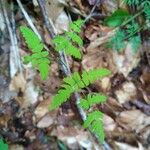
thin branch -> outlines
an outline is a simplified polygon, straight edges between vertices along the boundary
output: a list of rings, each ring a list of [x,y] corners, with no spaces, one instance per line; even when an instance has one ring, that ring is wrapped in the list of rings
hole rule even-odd
[[[11,69],[10,74],[11,75],[9,76],[14,77],[15,74],[19,71],[21,71],[21,64],[19,54],[19,49],[17,43],[17,38],[15,32],[12,30],[16,28],[14,27],[15,25],[14,17],[12,14],[12,18],[11,18],[13,22],[13,27],[11,27],[11,23],[9,19],[8,14],[6,9],[4,0],[2,0],[0,1],[3,13],[7,28],[9,33],[11,46],[10,49],[10,71]]]
[[[93,16],[93,12],[94,12],[97,6],[100,2],[102,0],[96,0],[96,1],[91,11],[87,17],[85,18],[85,22],[86,22]]]
[[[37,35],[40,40],[42,40],[42,38],[35,26],[32,21],[28,14],[25,10],[20,0],[16,0],[18,4],[18,5],[20,8],[22,12],[25,17],[27,22],[28,22],[29,25],[32,29]]]

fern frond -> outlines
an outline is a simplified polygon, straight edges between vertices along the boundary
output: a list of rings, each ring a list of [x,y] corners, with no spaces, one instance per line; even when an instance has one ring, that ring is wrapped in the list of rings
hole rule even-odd
[[[99,140],[99,142],[100,140],[102,144],[103,143],[105,138],[104,128],[102,120],[103,119],[94,121],[92,125],[91,126],[91,131],[97,135]]]
[[[29,28],[25,26],[21,26],[20,29],[20,30],[22,34],[25,39],[25,41],[29,49],[33,52],[39,52],[43,50],[44,46],[44,45],[40,40],[36,34]]]
[[[70,29],[74,32],[80,33],[81,31],[81,26],[83,25],[84,21],[79,19],[80,20],[75,21],[70,24]]]
[[[66,34],[68,37],[70,39],[74,42],[78,44],[78,46],[83,46],[83,42],[81,38],[81,37],[76,34],[75,34],[72,32],[67,32]]]
[[[107,97],[98,93],[93,93],[95,94],[88,94],[88,95],[85,99],[81,99],[80,104],[79,103],[80,107],[81,107],[86,110],[87,109],[88,109],[92,106],[96,104],[102,103],[106,101]]]
[[[102,112],[98,111],[94,111],[90,113],[89,113],[85,121],[84,122],[83,127],[85,128],[89,128],[94,121],[98,119],[102,120],[103,114]]]
[[[72,75],[67,77],[63,79],[64,83],[61,85],[61,89],[59,90],[57,95],[55,96],[54,97],[52,103],[50,105],[50,109],[54,109],[58,107],[63,103],[67,101],[67,100],[71,95],[71,94],[80,90],[83,88],[87,87],[87,86],[95,81],[99,78],[106,77],[104,76],[110,75],[111,72],[107,69],[96,69],[92,70],[88,71],[89,72],[84,71],[82,75],[78,75],[80,74],[77,72],[73,73]]]
[[[81,59],[81,53],[78,47],[83,45],[83,42],[79,35],[78,35],[81,31],[81,27],[83,23],[83,21],[82,20],[78,20],[70,24],[70,30],[72,31],[68,32],[67,32],[63,35],[59,35],[55,37],[52,41],[55,46],[55,50],[58,51],[65,51],[65,53],[79,59]]]
[[[44,45],[40,40],[36,34],[30,29],[28,27],[22,26],[21,25],[20,30],[22,34],[25,39],[26,43],[28,47],[32,52],[33,54],[25,56],[24,58],[24,62],[27,63],[31,62],[33,67],[36,67],[37,65],[39,72],[40,70],[40,74],[43,80],[47,79],[49,71],[49,67],[50,61],[48,56],[49,54],[48,52],[43,50],[44,49]]]
[[[87,99],[81,99],[79,105],[80,107],[86,110],[88,110],[90,107],[90,105]]]
[[[103,143],[105,135],[104,137],[104,131],[102,119],[103,119],[103,113],[99,111],[94,111],[90,113],[89,113],[86,120],[84,122],[83,127],[85,128],[89,128],[91,131],[92,132],[96,134],[101,142]]]

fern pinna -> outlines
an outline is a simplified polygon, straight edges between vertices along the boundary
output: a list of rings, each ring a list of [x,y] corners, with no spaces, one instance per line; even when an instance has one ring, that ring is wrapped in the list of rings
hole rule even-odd
[[[60,91],[59,89],[58,94],[55,95],[52,102],[50,106],[50,109],[54,109],[59,107],[62,104],[68,100],[72,93],[80,91],[83,88],[87,87],[88,85],[92,83],[99,78],[105,77],[106,76],[110,74],[110,71],[106,69],[93,69],[95,70],[91,70],[87,72],[85,70],[80,76],[78,72],[73,73],[72,75],[67,77],[63,79],[64,83],[61,86]]]
[[[92,83],[96,80],[100,78],[104,77],[110,74],[111,73],[109,70],[105,69],[96,69],[86,72],[85,70],[80,76],[78,72],[73,73],[72,75],[63,79],[64,82],[58,92],[53,98],[52,102],[49,107],[50,109],[50,110],[58,108],[60,105],[67,101],[74,92],[78,92],[79,91],[83,88],[87,87],[88,85]],[[97,111],[97,113],[91,112],[87,117],[87,118],[84,123],[84,127],[87,128],[88,128],[97,135],[100,141],[103,142],[104,140],[104,131],[102,127],[102,115],[98,115],[96,114],[101,114],[103,113]],[[79,104],[79,106],[86,110],[88,109],[95,104],[101,103],[106,101],[106,97],[104,95],[96,94],[92,94],[94,95],[89,94],[86,99],[81,99],[81,101]],[[100,119],[95,120],[95,116]],[[93,118],[93,120],[90,119]]]
[[[81,59],[81,53],[78,47],[79,47],[83,45],[83,42],[79,35],[78,35],[81,31],[81,26],[83,25],[84,21],[82,20],[77,20],[70,24],[70,30],[69,32],[65,32],[65,34],[64,35],[60,35],[56,36],[53,40],[53,44],[55,45],[55,50],[58,51],[64,51],[65,53],[70,55],[76,58]]]
[[[28,47],[32,52],[34,54],[29,55],[24,57],[24,62],[27,63],[31,62],[33,67],[36,67],[37,65],[39,72],[40,70],[40,74],[43,80],[46,80],[48,76],[49,70],[50,61],[48,55],[50,54],[45,50],[44,49],[44,45],[40,40],[36,34],[30,29],[28,27],[22,26],[20,28],[22,34],[25,39],[26,43]]]
[[[104,141],[104,137],[105,133],[104,135],[103,120],[103,113],[99,111],[95,110],[96,111],[89,112],[87,118],[84,123],[84,128],[88,128],[97,135],[99,140],[102,142]],[[96,104],[104,103],[106,101],[107,97],[98,93],[93,93],[95,94],[88,94],[87,97],[86,97],[80,101],[79,106],[85,110],[87,110],[91,109],[92,106]]]

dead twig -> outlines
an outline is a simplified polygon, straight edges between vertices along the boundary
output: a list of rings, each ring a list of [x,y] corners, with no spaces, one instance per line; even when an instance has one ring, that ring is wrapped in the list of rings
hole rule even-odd
[[[10,49],[10,74],[11,78],[15,76],[16,73],[20,71],[20,72],[22,71],[20,58],[19,55],[19,50],[17,41],[17,37],[15,31],[16,33],[15,28],[15,24],[13,12],[12,13],[11,19],[12,19],[10,22],[10,20],[8,16],[8,13],[6,9],[4,0],[2,0],[0,1],[4,17],[6,23],[6,27],[7,27],[9,33],[11,46]],[[12,20],[12,25],[11,27],[11,22]],[[11,7],[13,8],[13,4]]]

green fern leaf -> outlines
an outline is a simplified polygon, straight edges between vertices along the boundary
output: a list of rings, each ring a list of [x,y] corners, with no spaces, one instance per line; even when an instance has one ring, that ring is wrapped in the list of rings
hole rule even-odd
[[[29,49],[33,51],[34,52],[39,52],[43,50],[44,46],[43,42],[42,44],[41,42],[37,35],[30,29],[28,27],[22,26],[21,25],[20,30],[22,34],[25,39],[27,45]]]
[[[81,59],[81,53],[79,49],[78,50],[78,46],[82,46],[83,45],[83,41],[82,40],[77,33],[80,33],[81,31],[81,27],[83,23],[83,21],[82,20],[78,20],[70,24],[70,30],[71,30],[70,32],[66,32],[65,35],[59,35],[55,37],[52,41],[55,47],[55,50],[58,51],[63,51],[67,54],[79,59]]]
[[[61,89],[58,91],[58,95],[57,93],[53,98],[52,102],[49,106],[49,109],[52,110],[58,108],[62,103],[66,102],[72,93],[72,89]]]
[[[72,45],[70,41],[69,43],[69,39],[68,41],[65,37],[61,36],[57,36],[57,37],[53,39],[53,43],[55,44],[55,50],[60,51],[65,51],[65,53],[75,57],[75,58],[79,58],[80,59],[81,58],[81,54],[79,49]]]
[[[86,110],[88,110],[90,107],[89,102],[85,99],[81,99],[79,105],[80,107]]]
[[[43,80],[46,80],[48,76],[49,71],[49,67],[50,61],[48,57],[48,53],[49,54],[47,51],[43,51],[44,45],[40,40],[36,34],[30,29],[28,27],[22,26],[20,28],[22,34],[25,39],[26,43],[28,47],[29,48],[30,48],[33,54],[31,55],[25,56],[24,59],[24,63],[28,63],[31,62],[33,67],[36,67],[37,65],[39,72],[40,70],[40,74]]]
[[[40,63],[38,66],[38,68],[40,72],[40,74],[42,78],[42,80],[46,80],[48,76],[49,70],[49,64],[47,63]]]
[[[93,69],[95,70],[91,70],[87,72],[83,72],[82,76],[81,74],[80,76],[78,72],[73,73],[72,75],[65,78],[63,79],[64,83],[62,85],[60,90],[59,90],[57,95],[55,96],[54,97],[52,102],[50,106],[50,109],[55,109],[55,108],[60,106],[63,103],[67,101],[67,100],[71,95],[71,94],[80,90],[83,88],[84,88],[95,81],[99,78],[106,77],[104,76],[110,75],[111,72],[109,70],[105,69]]]
[[[101,119],[103,117],[103,113],[99,111],[94,111],[90,113],[89,113],[85,121],[84,122],[83,127],[85,128],[89,128],[93,122],[99,118]]]
[[[82,76],[82,80],[85,84],[87,86],[95,81],[99,78],[100,79],[111,74],[111,71],[107,69],[103,68],[99,69],[97,69],[91,70],[87,72],[82,72],[84,73],[80,76]]]
[[[24,57],[23,58],[23,62],[26,64],[32,61],[32,56],[28,55]]]
[[[98,137],[99,140],[103,143],[105,137],[103,125],[102,118],[103,120],[103,113],[99,111],[94,111],[90,113],[89,113],[86,120],[84,122],[83,126],[84,128],[88,128],[92,131],[91,132],[95,133]]]
[[[72,32],[67,32],[66,34],[68,37],[69,38],[74,42],[78,44],[78,46],[83,46],[83,42],[81,38],[79,38],[81,37],[76,34]]]
[[[74,46],[70,43],[69,43],[66,48],[65,50],[66,54],[68,54],[74,56],[76,58],[81,59],[81,54],[79,49]]]
[[[106,101],[107,97],[98,93],[94,93],[96,94],[88,94],[87,99],[89,101],[90,107],[95,104],[104,103]]]
[[[96,93],[94,94],[88,94],[88,95],[85,99],[81,99],[80,101],[80,105],[79,103],[80,107],[81,107],[86,110],[90,108],[92,106],[96,104],[99,104],[105,102],[107,98],[106,96]]]
[[[105,136],[103,124],[102,119],[100,120],[97,119],[96,122],[95,120],[91,126],[91,131],[95,133],[98,137],[99,140],[102,144],[104,142]]]
[[[74,31],[75,32],[80,33],[81,31],[81,26],[83,25],[84,21],[82,20],[76,20],[78,21],[74,21],[74,22],[70,24],[70,29]]]

